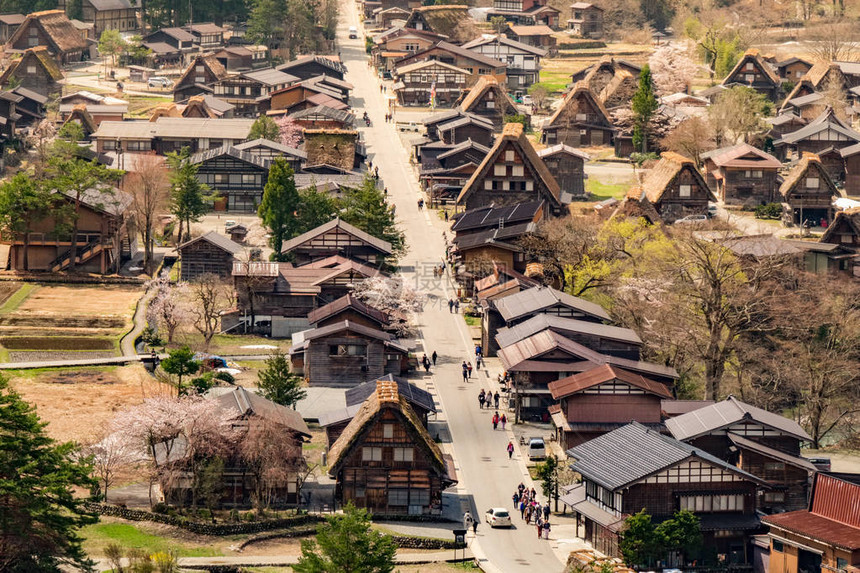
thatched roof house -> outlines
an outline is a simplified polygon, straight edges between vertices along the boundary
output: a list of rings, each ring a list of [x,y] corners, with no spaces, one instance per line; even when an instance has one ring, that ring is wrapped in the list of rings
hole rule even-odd
[[[673,152],[665,152],[655,167],[648,172],[638,192],[640,202],[647,200],[657,211],[665,222],[670,223],[689,214],[706,214],[709,201],[717,201],[692,159]]]
[[[15,80],[18,86],[25,88],[43,96],[48,96],[60,91],[60,81],[65,77],[56,60],[43,45],[33,48],[27,49],[19,59],[13,60],[0,76],[0,85],[6,86]]]
[[[467,5],[433,5],[431,6],[423,6],[413,9],[404,27],[422,31],[426,31],[447,37],[453,43],[464,43],[474,38],[477,34],[477,29],[473,20],[469,14]]]
[[[751,49],[746,51],[744,55],[722,82],[723,86],[729,87],[734,86],[743,86],[751,88],[761,93],[773,101],[778,99],[781,89],[781,80],[776,72],[767,61],[763,59],[758,50]]]
[[[341,503],[351,502],[379,513],[413,513],[417,507],[423,514],[439,514],[441,510],[441,495],[443,490],[456,483],[452,460],[443,453],[400,392],[395,381],[388,379],[377,380],[376,391],[369,396],[329,450],[329,475],[336,479],[336,495]]]
[[[791,221],[795,224],[802,224],[808,221],[813,226],[818,226],[823,221],[829,223],[833,221],[834,215],[833,198],[843,196],[842,192],[838,189],[818,156],[811,153],[804,153],[801,159],[793,166],[785,177],[779,189],[783,203],[787,204]]]
[[[37,46],[43,46],[62,63],[80,61],[84,53],[88,49],[89,45],[82,31],[75,27],[71,21],[62,10],[48,10],[29,14],[7,43],[7,48],[14,50],[22,51]],[[37,38],[34,46],[32,38]]]
[[[564,144],[575,148],[611,144],[615,130],[608,111],[601,101],[589,87],[588,82],[582,81],[577,83],[572,90],[568,93],[563,102],[543,127],[542,139],[547,145]]]
[[[482,75],[474,85],[465,92],[459,103],[459,107],[462,111],[484,117],[492,120],[496,130],[501,130],[504,124],[505,115],[514,115],[518,113],[515,103],[495,77]]]

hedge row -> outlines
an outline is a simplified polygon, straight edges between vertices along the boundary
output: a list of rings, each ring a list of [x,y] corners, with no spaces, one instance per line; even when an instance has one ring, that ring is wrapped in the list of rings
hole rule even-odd
[[[466,544],[458,544],[453,540],[449,540],[416,536],[409,536],[391,535],[392,538],[399,548],[403,548],[429,550],[450,550],[463,548]],[[316,532],[316,528],[304,528],[294,530],[273,532],[256,535],[242,542],[239,546],[239,550],[243,550],[248,546],[256,543],[278,539],[286,539],[300,537],[311,536]]]

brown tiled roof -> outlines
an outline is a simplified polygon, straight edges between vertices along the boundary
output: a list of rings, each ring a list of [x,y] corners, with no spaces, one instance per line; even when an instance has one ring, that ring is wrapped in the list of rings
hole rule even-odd
[[[501,136],[496,139],[493,147],[473,174],[461,191],[456,202],[461,203],[473,192],[489,171],[505,146],[509,142],[513,142],[515,147],[519,148],[528,164],[545,186],[556,205],[560,205],[560,188],[558,183],[552,175],[544,162],[538,155],[525,133],[523,125],[519,123],[508,123],[504,126]]]
[[[710,189],[697,169],[693,160],[674,152],[664,152],[656,166],[648,172],[642,184],[642,194],[653,204],[659,202],[666,191],[683,169],[689,168],[698,180],[699,185],[706,189]]]
[[[17,42],[28,32],[29,26],[39,26],[61,52],[70,52],[88,49],[87,41],[82,34],[72,23],[62,10],[48,10],[29,14],[25,20],[10,39],[8,43],[13,44]]]
[[[642,376],[608,364],[604,364],[583,372],[549,383],[548,387],[553,398],[557,400],[612,380],[619,380],[649,393],[667,399],[672,398],[672,394],[664,384],[650,380]]]
[[[388,317],[381,311],[368,305],[351,294],[348,294],[330,303],[316,309],[308,314],[308,319],[311,324],[315,324],[323,320],[336,315],[348,309],[352,309],[367,316],[382,325],[388,324]]]
[[[742,143],[734,146],[721,148],[706,152],[701,157],[710,160],[720,167],[752,168],[759,169],[766,168],[779,169],[782,165],[775,157],[746,143]],[[742,159],[751,154],[761,159],[759,160]]]
[[[762,516],[762,522],[766,525],[800,535],[808,538],[851,551],[860,549],[860,528],[856,528],[822,516],[812,513],[807,510],[801,510],[785,513]]]

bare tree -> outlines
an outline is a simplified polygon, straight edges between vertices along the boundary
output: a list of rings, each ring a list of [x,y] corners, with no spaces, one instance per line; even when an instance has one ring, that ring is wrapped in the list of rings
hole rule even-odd
[[[568,286],[566,274],[570,267],[578,265],[594,246],[601,223],[598,216],[570,216],[559,219],[547,219],[540,223],[535,233],[524,236],[519,242],[527,260],[539,262],[543,268],[544,282],[548,284],[557,283],[561,291],[566,291]]]
[[[188,284],[192,302],[190,311],[194,319],[193,323],[195,328],[204,338],[204,346],[208,347],[219,326],[221,313],[231,307],[234,301],[233,287],[215,274],[204,274]]]
[[[147,315],[149,321],[159,327],[163,328],[167,336],[167,344],[172,343],[176,332],[180,325],[188,322],[191,317],[189,305],[190,294],[187,283],[172,284],[168,275],[165,271],[161,276],[148,282],[147,288],[155,289],[155,293],[149,304]]]
[[[132,195],[132,210],[135,216],[136,224],[142,236],[144,247],[143,265],[146,273],[151,275],[153,271],[154,233],[156,217],[167,210],[170,190],[170,182],[169,175],[162,158],[152,155],[135,155],[132,162],[131,169],[126,177],[125,190]]]
[[[100,439],[85,449],[84,453],[90,457],[94,471],[100,482],[105,503],[108,503],[108,490],[114,483],[116,472],[136,461],[140,457],[125,439],[106,428],[100,435]]]
[[[811,38],[810,51],[814,58],[826,64],[835,61],[853,61],[860,51],[860,41],[858,41],[858,28],[857,23],[846,18],[839,17],[823,23],[817,27],[814,33],[810,34]]]
[[[288,492],[290,482],[295,483],[297,496],[300,488],[299,479],[306,466],[301,450],[297,445],[301,439],[288,427],[270,420],[255,418],[250,420],[238,445],[238,456],[254,478],[253,502],[259,512],[268,507],[275,501],[284,501],[278,499],[278,492]]]
[[[410,320],[413,314],[422,310],[427,298],[426,293],[420,291],[401,279],[397,278],[373,277],[364,280],[355,285],[353,294],[359,299],[386,314],[389,318],[391,327],[400,334],[407,334],[411,331]]]
[[[695,161],[697,167],[701,167],[701,155],[705,152],[715,148],[714,131],[710,124],[699,116],[692,116],[680,123],[677,127],[664,137],[661,143],[664,148],[691,158]]]
[[[709,109],[709,119],[712,126],[717,147],[739,142],[739,141],[754,144],[769,130],[769,126],[765,123],[764,118],[772,111],[772,104],[761,94],[750,88],[743,86],[736,86],[722,92]]]

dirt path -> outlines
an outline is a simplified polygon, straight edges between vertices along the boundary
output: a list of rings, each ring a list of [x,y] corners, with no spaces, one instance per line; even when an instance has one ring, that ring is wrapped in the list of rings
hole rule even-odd
[[[121,352],[123,356],[136,356],[135,340],[143,331],[147,325],[146,316],[148,305],[154,294],[154,290],[148,289],[138,302],[133,317],[133,324],[132,329],[121,338],[120,343]]]

